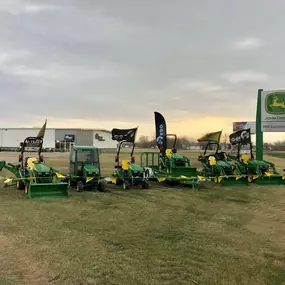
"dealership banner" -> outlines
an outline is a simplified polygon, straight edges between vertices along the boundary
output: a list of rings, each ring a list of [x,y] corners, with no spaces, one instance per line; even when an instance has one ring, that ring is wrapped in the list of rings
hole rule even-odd
[[[233,122],[233,132],[244,130],[250,129],[250,133],[253,134],[257,133],[256,132],[256,123],[253,121],[249,121],[251,122]]]
[[[261,94],[261,132],[285,132],[285,90],[274,91],[262,91]]]
[[[247,130],[242,130],[234,132],[235,133],[230,134],[229,139],[230,139],[230,143],[233,145],[239,144],[243,145],[247,145],[251,143],[251,136],[250,129],[245,129]]]

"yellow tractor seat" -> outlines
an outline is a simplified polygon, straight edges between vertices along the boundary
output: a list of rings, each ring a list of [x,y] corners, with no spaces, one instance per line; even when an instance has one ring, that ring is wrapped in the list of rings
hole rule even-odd
[[[130,160],[122,160],[122,169],[124,170],[128,170],[129,168],[129,166]]]
[[[167,157],[171,157],[172,155],[172,150],[170,149],[166,149],[166,151],[165,152]]]
[[[213,156],[209,156],[208,160],[209,160],[210,165],[215,165],[216,163],[216,158]]]
[[[246,164],[247,164],[249,160],[249,156],[247,154],[243,154],[241,157],[242,162]]]
[[[38,160],[34,157],[30,157],[32,158],[28,158],[27,161],[27,167],[31,169],[33,169],[35,161],[36,163],[37,161]]]

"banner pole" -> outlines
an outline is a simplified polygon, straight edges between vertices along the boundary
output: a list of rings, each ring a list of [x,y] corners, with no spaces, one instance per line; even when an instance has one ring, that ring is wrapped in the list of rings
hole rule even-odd
[[[259,89],[258,92],[257,104],[256,115],[256,159],[259,160],[263,160],[263,134],[261,126],[261,96],[263,89]]]

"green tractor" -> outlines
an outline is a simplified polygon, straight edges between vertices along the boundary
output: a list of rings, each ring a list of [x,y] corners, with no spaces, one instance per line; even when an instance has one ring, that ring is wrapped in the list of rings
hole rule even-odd
[[[216,183],[220,183],[225,186],[237,186],[248,185],[247,176],[241,174],[237,171],[236,166],[233,160],[228,156],[226,152],[220,151],[220,146],[219,142],[221,131],[220,132],[210,133],[207,134],[203,137],[197,140],[200,142],[207,141],[206,146],[203,154],[198,157],[198,161],[202,162],[202,170],[198,171],[199,175]],[[214,148],[214,152],[210,153],[207,153],[207,149]]]
[[[70,187],[76,187],[77,192],[81,192],[85,189],[95,189],[101,192],[104,192],[107,184],[101,175],[100,161],[99,158],[100,153],[98,148],[94,146],[85,146],[73,145],[70,152],[69,161],[69,166],[68,183]]]
[[[192,167],[190,161],[187,157],[177,153],[176,147],[177,137],[175,134],[166,134],[166,123],[164,118],[159,112],[154,112],[155,116],[156,136],[156,142],[160,152],[143,152],[141,155],[141,166],[146,168],[149,172],[150,179],[155,180],[159,182],[165,182],[169,184],[178,184],[189,185],[193,188],[197,188],[199,183],[197,176],[196,168]],[[169,142],[168,137],[173,137],[173,143],[172,148],[168,148],[168,144]]]
[[[115,160],[115,168],[111,178],[113,184],[118,185],[122,185],[123,189],[126,190],[136,186],[140,186],[144,189],[148,189],[150,185],[148,180],[147,173],[145,169],[139,165],[135,163],[135,159],[133,155],[135,146],[135,136],[137,131],[137,128],[132,129],[112,129],[112,139],[117,141],[119,144],[117,150],[117,154]],[[130,155],[131,159],[129,160],[122,160],[120,163],[120,154],[122,147],[124,144],[132,147]]]
[[[45,165],[41,152],[43,143],[42,137],[27,137],[24,141],[22,147],[21,153],[19,156],[19,163],[17,164],[6,163],[5,161],[0,161],[0,171],[5,169],[13,173],[17,177],[14,179],[6,179],[9,181],[16,181],[16,185],[18,190],[25,190],[25,192],[29,198],[63,197],[68,197],[68,184],[62,181],[65,177],[60,174],[55,168]],[[34,157],[24,157],[25,152],[34,152],[38,152],[38,158]]]
[[[235,157],[235,166],[237,170],[240,175],[245,175],[248,177],[248,181],[260,185],[285,185],[285,177],[278,173],[274,164],[268,161],[262,160],[263,161],[254,159],[252,142],[251,141],[251,133],[249,128],[244,130],[237,131],[230,135],[230,142],[233,147],[237,145],[237,153]],[[242,152],[242,148],[246,148],[247,152],[249,149],[250,155]]]

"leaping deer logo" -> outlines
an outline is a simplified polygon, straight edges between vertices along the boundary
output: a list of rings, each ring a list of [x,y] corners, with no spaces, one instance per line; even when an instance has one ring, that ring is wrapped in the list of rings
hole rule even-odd
[[[285,103],[284,101],[280,102],[278,102],[278,96],[274,96],[273,98],[273,102],[270,106],[271,108],[273,107],[277,107],[284,108],[285,110]]]

